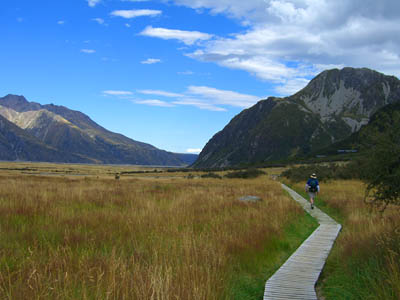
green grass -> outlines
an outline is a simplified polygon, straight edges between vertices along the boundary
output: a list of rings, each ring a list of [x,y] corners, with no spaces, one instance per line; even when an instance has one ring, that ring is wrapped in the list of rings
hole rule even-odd
[[[242,254],[238,263],[233,269],[233,275],[231,281],[231,287],[227,298],[241,300],[254,300],[263,298],[265,284],[268,279],[290,256],[313,231],[318,227],[318,223],[308,213],[298,217],[285,227],[283,235],[274,238],[270,240],[264,245],[262,250],[254,251],[248,251]]]
[[[317,194],[316,198],[314,200],[315,206],[316,206],[321,210],[332,218],[341,225],[343,222],[345,217],[344,216],[340,209],[333,207],[329,205],[325,198],[326,197],[324,194],[322,190],[323,186],[325,183],[320,183],[321,189],[321,193]],[[309,200],[309,196],[307,192],[306,193],[303,186],[305,183],[296,184],[289,182],[291,181],[284,180],[284,183],[299,194],[304,198],[308,200]]]
[[[384,269],[384,262],[373,255],[362,262],[355,259],[345,260],[346,265],[343,264],[337,255],[335,255],[330,261],[329,266],[326,272],[330,275],[328,277],[324,276],[323,283],[323,293],[326,299],[336,299],[340,300],[351,299],[357,299],[361,300],[368,299],[397,299],[392,291],[386,290],[382,284],[389,279],[385,273],[380,271]],[[335,271],[341,269],[341,272]]]

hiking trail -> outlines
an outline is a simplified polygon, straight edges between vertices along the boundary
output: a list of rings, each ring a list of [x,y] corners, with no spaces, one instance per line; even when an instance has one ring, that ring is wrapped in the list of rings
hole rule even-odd
[[[336,238],[341,230],[341,225],[316,207],[312,210],[308,201],[287,186],[282,183],[282,187],[289,193],[291,197],[301,205],[312,217],[316,218],[320,225],[301,245],[288,259],[268,280],[265,285],[264,300],[284,300],[282,299],[293,300],[298,299],[317,300],[315,285],[317,281]]]

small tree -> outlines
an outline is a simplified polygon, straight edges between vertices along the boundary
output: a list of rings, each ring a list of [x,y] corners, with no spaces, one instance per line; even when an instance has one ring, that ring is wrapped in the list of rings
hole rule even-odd
[[[366,132],[364,132],[364,137],[367,142],[364,144],[366,156],[361,161],[361,177],[367,185],[365,197],[366,201],[378,206],[383,212],[389,204],[400,205],[400,111],[393,111],[380,114],[375,126]]]

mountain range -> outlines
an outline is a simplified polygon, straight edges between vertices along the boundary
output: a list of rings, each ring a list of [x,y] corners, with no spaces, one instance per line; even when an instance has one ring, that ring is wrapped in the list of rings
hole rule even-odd
[[[387,75],[365,68],[345,68],[324,71],[310,81],[307,86],[292,96],[283,98],[271,97],[258,103],[235,116],[224,129],[213,136],[203,149],[193,166],[198,168],[225,167],[256,164],[306,156],[344,141],[369,124],[371,117],[381,109],[391,104],[400,102],[400,82],[396,77]]]
[[[173,153],[158,149],[152,145],[130,139],[120,134],[109,131],[96,123],[86,115],[78,111],[71,110],[65,107],[51,104],[47,105],[27,101],[23,96],[8,95],[0,99],[0,160],[44,161],[51,162],[119,164],[183,166],[193,163],[198,155]]]
[[[400,110],[400,80],[366,68],[344,68],[324,71],[311,80],[307,86],[292,96],[282,98],[270,97],[241,112],[230,121],[223,130],[213,136],[199,155],[173,153],[158,149],[152,145],[136,141],[103,128],[81,112],[52,104],[44,105],[28,101],[22,96],[8,95],[0,99],[0,160],[40,161],[55,162],[183,166],[192,164],[196,168],[208,168],[253,165],[299,158],[312,155],[333,153],[339,148],[355,149],[362,143],[362,137],[375,130],[377,122],[382,118],[391,119],[390,112]]]

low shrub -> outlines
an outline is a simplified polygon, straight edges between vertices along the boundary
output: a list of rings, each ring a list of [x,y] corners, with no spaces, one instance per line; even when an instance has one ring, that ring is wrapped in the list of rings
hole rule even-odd
[[[243,179],[256,178],[267,173],[258,169],[248,169],[248,170],[233,172],[231,172],[225,175],[226,178],[241,178]]]
[[[208,172],[208,173],[201,175],[201,178],[213,178],[222,179],[222,176],[221,176],[217,174],[212,172]]]
[[[336,163],[331,163],[327,165],[314,164],[291,168],[283,172],[281,175],[294,182],[298,182],[303,181],[309,177],[312,173],[316,173],[319,180],[324,181],[335,179],[357,179],[361,178],[360,169],[358,166],[358,162],[352,162],[344,165],[334,164]]]

